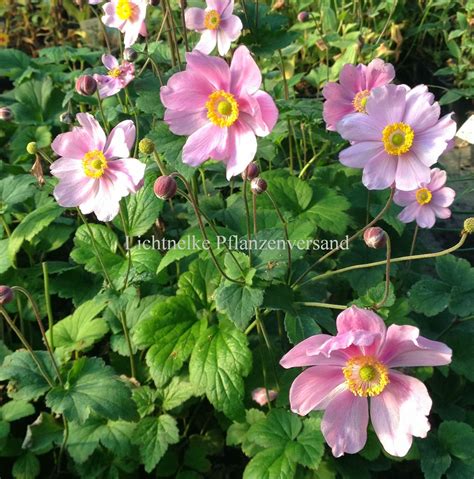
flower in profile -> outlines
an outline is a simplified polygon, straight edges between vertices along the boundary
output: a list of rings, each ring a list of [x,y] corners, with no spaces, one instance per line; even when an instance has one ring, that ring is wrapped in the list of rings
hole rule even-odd
[[[124,61],[120,64],[114,56],[105,53],[102,57],[102,62],[108,71],[107,75],[97,74],[93,75],[96,81],[99,95],[102,98],[108,97],[116,94],[131,82],[134,78],[135,68],[133,64],[127,61]]]
[[[135,140],[135,126],[131,120],[122,121],[107,136],[93,116],[87,113],[79,113],[75,116],[81,126],[75,128],[70,132],[61,134],[56,137],[51,146],[54,152],[61,157],[50,166],[52,174],[60,179],[54,191],[54,196],[60,205],[66,207],[74,207],[79,206],[83,214],[94,212],[100,221],[110,221],[119,213],[119,200],[141,188],[145,169],[145,165],[135,158],[130,158],[130,151]]]
[[[335,457],[339,457],[346,453],[358,453],[366,443],[369,418],[369,397],[371,422],[376,433],[385,450],[391,455],[401,457],[407,454],[411,446],[413,436],[425,437],[430,427],[427,417],[431,409],[432,401],[425,386],[422,382],[395,369],[400,367],[431,366],[450,364],[452,351],[445,344],[422,337],[417,327],[392,325],[387,329],[382,319],[374,312],[353,306],[339,314],[337,321],[337,336],[321,334],[310,337],[298,344],[281,359],[280,363],[284,368],[307,367],[294,381],[290,390],[290,404],[293,412],[304,416],[313,410],[324,410],[321,430]]]
[[[239,17],[232,14],[234,7],[234,0],[206,0],[207,7],[204,9],[193,7],[186,9],[185,14],[185,22],[188,29],[201,33],[201,37],[195,49],[206,54],[210,54],[217,45],[218,50],[220,55],[224,55],[229,51],[232,41],[234,41],[240,36],[243,26]]]
[[[434,226],[436,218],[445,219],[449,218],[451,214],[449,207],[453,202],[456,194],[453,189],[445,186],[447,177],[446,172],[434,167],[431,171],[431,180],[426,184],[421,184],[420,187],[411,191],[403,191],[397,190],[394,195],[394,201],[399,205],[405,207],[398,216],[399,220],[405,223],[416,221],[419,227],[424,228],[430,228]]]
[[[278,395],[277,391],[271,389],[267,389],[263,387],[255,388],[252,392],[252,399],[256,402],[261,406],[265,405],[269,402],[273,401]]]
[[[369,189],[381,190],[394,185],[398,190],[411,191],[430,181],[430,168],[445,150],[456,132],[456,124],[449,114],[440,118],[440,105],[433,101],[433,95],[428,92],[424,84],[411,89],[404,85],[387,85],[373,90],[366,102],[366,113],[354,113],[345,117],[338,123],[337,130],[346,140],[351,141],[351,146],[339,153],[339,160],[346,166],[363,169],[363,183]]]
[[[102,18],[102,22],[107,26],[119,29],[124,35],[124,44],[126,48],[131,46],[138,40],[138,35],[147,36],[147,31],[145,22],[148,0],[112,0],[102,6],[105,14]]]
[[[243,172],[255,156],[257,148],[256,136],[265,136],[269,134],[277,121],[278,111],[273,100],[269,94],[259,89],[262,81],[261,74],[249,51],[244,45],[235,51],[230,67],[222,58],[207,56],[198,51],[186,54],[187,64],[186,71],[174,74],[165,86],[161,88],[161,100],[166,108],[164,119],[174,134],[181,135],[190,135],[184,146],[182,157],[184,163],[197,167],[210,158],[224,162],[226,166],[228,179]]]
[[[335,131],[337,123],[347,115],[356,112],[365,112],[365,107],[367,99],[372,89],[381,86],[388,84],[394,79],[395,75],[394,67],[380,59],[375,59],[367,65],[360,64],[356,66],[349,64],[344,65],[340,73],[339,82],[328,82],[323,89],[323,95],[326,100],[323,109],[323,116],[328,130]]]

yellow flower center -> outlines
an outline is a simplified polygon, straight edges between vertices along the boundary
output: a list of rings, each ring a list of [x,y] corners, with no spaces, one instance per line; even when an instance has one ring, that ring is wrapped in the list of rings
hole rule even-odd
[[[229,127],[239,118],[239,109],[238,104],[233,95],[222,90],[220,90],[210,94],[206,103],[207,113],[208,119],[214,124],[220,127]]]
[[[122,20],[128,20],[132,17],[134,9],[133,6],[129,0],[118,0],[118,2],[116,8],[116,13],[118,17]]]
[[[108,71],[108,76],[115,78],[119,77],[121,75],[121,71],[118,67]]]
[[[354,395],[363,397],[379,395],[389,383],[388,370],[386,366],[371,356],[359,356],[348,360],[343,370],[347,385],[349,389]]]
[[[398,155],[406,153],[409,151],[413,143],[414,137],[414,131],[410,126],[402,122],[387,125],[382,132],[382,139],[384,146],[386,152],[392,155]]]
[[[221,22],[221,18],[219,14],[216,10],[211,10],[206,13],[204,20],[204,24],[206,28],[210,30],[217,30]]]
[[[416,191],[416,199],[419,204],[422,205],[430,203],[432,198],[432,194],[430,190],[426,188],[421,188]]]
[[[355,96],[352,103],[353,103],[354,108],[357,112],[366,113],[366,106],[367,100],[370,95],[370,91],[368,90],[364,90],[359,92],[355,95]]]
[[[89,177],[97,179],[101,177],[104,173],[107,168],[107,161],[102,151],[98,150],[93,150],[86,153],[83,158],[82,162],[84,173]]]
[[[0,47],[7,47],[9,42],[9,35],[3,32],[0,32]]]

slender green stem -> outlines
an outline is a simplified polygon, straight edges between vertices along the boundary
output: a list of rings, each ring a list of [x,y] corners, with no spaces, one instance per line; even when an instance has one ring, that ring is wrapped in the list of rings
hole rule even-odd
[[[99,92],[98,88],[96,91],[96,94],[98,101],[99,110],[104,124],[104,128],[107,134],[108,134],[109,130],[109,125],[107,119],[106,119],[102,104],[102,101]]]
[[[187,34],[187,30],[185,20],[185,10],[181,4],[180,7],[181,17],[182,29],[182,33],[184,40],[186,53],[190,51]]]
[[[409,255],[411,256],[414,254],[416,243],[417,238],[419,230],[419,227],[417,223],[414,230],[414,231]],[[407,270],[409,270],[411,265],[411,261],[408,261],[407,266]]]
[[[165,166],[162,161],[159,155],[155,149],[153,152],[153,156],[157,164],[161,174],[163,176],[167,175],[167,171]]]
[[[50,332],[50,338],[51,348],[54,352],[54,347],[53,324],[53,318],[49,288],[49,279],[48,266],[47,262],[42,262],[42,269],[43,273],[44,285],[45,300],[48,320],[48,328]]]
[[[296,304],[303,306],[312,307],[317,307],[329,309],[334,309],[343,310],[347,309],[347,306],[340,305],[336,304],[327,303],[315,302],[297,302]]]
[[[120,314],[120,322],[121,320],[122,327],[126,341],[130,357],[129,356],[130,364],[131,376],[132,378],[136,378],[136,371],[133,352],[133,349],[127,323],[126,322],[126,316],[124,311],[122,311],[118,314]]]
[[[131,269],[132,265],[131,249],[129,247],[127,250],[128,263],[124,284],[122,290],[123,292],[128,286],[128,282]],[[129,244],[129,240],[128,229],[126,225],[125,219],[122,208],[122,205],[120,204],[119,214],[120,216],[123,229],[125,235],[126,243],[126,244],[130,246]]]
[[[252,253],[250,245],[251,245],[250,240],[251,242],[251,222],[247,196],[247,189],[248,181],[245,177],[244,181],[242,193],[243,193],[243,199],[245,208],[246,216],[247,237],[249,246],[248,250],[249,260],[249,267],[251,267],[252,263]]]
[[[390,279],[391,257],[391,241],[389,236],[385,231],[386,245],[386,262],[385,283],[385,287],[384,294],[380,302],[376,303],[372,308],[376,310],[381,308],[386,302],[389,296],[390,290]]]
[[[252,205],[253,225],[253,230],[254,236],[256,236],[258,232],[257,225],[257,217],[256,200],[256,196],[257,196],[254,192],[252,195]]]

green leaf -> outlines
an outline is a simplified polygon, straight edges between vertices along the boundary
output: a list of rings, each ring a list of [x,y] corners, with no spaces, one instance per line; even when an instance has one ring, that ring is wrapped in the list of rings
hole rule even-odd
[[[61,444],[63,439],[63,427],[54,419],[52,415],[42,412],[34,422],[30,425],[28,425],[27,432],[22,447],[23,449],[27,449],[36,454],[40,455],[50,451],[55,447]]]
[[[261,289],[226,281],[219,286],[216,292],[216,306],[219,311],[227,314],[230,320],[239,328],[243,330],[247,327],[251,319],[255,315],[255,310],[263,303],[264,291]]]
[[[249,374],[252,363],[252,358],[247,342],[247,337],[228,321],[222,321],[217,325],[212,326],[202,333],[192,353],[189,367],[190,373],[190,380],[196,389],[197,393],[204,392],[211,403],[218,410],[224,412],[229,418],[237,420],[243,417],[244,411],[242,400],[244,395],[244,387],[243,378]]]
[[[37,208],[27,215],[15,229],[10,237],[8,247],[8,254],[10,259],[13,260],[21,247],[24,241],[31,241],[36,235],[50,224],[62,214],[62,208],[55,203],[48,203]]]
[[[442,340],[448,344],[453,350],[453,358],[450,367],[456,373],[463,376],[473,383],[474,379],[474,356],[472,353],[472,344],[474,344],[474,323],[471,321],[464,321],[451,327],[447,333],[442,336]]]
[[[272,409],[264,421],[258,423],[251,427],[248,433],[248,438],[258,444],[264,447],[280,446],[284,447],[286,443],[295,439],[302,429],[302,422],[298,417],[290,412],[280,409]]]
[[[313,197],[313,191],[308,183],[294,176],[281,177],[276,177],[270,172],[262,175],[269,183],[269,191],[278,207],[283,210],[291,213],[295,216],[307,209]],[[264,208],[273,209],[273,205],[268,197],[262,195],[258,199],[257,203]]]
[[[296,469],[296,463],[292,455],[295,451],[286,450],[279,447],[270,447],[263,451],[259,452],[249,463],[246,467],[243,475],[243,479],[292,479],[295,477]]]
[[[474,460],[474,455],[472,450],[472,446],[474,443],[474,429],[468,424],[455,421],[445,421],[440,426],[438,432],[438,437],[441,443],[452,456],[454,456],[463,461],[472,463]]]
[[[13,264],[8,254],[8,250],[9,238],[4,239],[0,240],[0,274],[2,274],[6,271],[11,267],[13,266]]]
[[[310,311],[304,309],[299,309],[293,314],[286,313],[284,320],[285,329],[289,340],[292,344],[297,344],[307,338],[321,332],[321,330],[315,318],[315,313],[320,314],[316,312]]]
[[[0,180],[0,214],[4,214],[10,210],[12,206],[23,202],[32,196],[37,190],[36,188],[32,186],[35,182],[35,178],[30,175],[19,175],[17,176],[10,176]]]
[[[418,446],[420,450],[421,468],[424,474],[425,479],[440,479],[450,466],[451,462],[451,457],[441,446],[435,437],[429,435],[429,437],[418,442]]]
[[[4,421],[12,422],[17,420],[34,414],[35,410],[33,405],[25,401],[21,400],[13,400],[6,403],[0,407],[0,416]]]
[[[156,407],[155,402],[158,396],[158,391],[152,389],[148,386],[142,386],[137,388],[132,391],[132,396],[137,406],[137,410],[141,418],[152,414]]]
[[[22,75],[29,66],[31,61],[30,57],[23,52],[19,50],[15,49],[0,49],[0,76],[5,76],[10,78],[13,80],[17,78]]]
[[[422,313],[430,317],[435,315],[445,310],[449,303],[450,297],[450,290],[449,286],[439,280],[429,279],[423,279],[416,283],[409,291],[409,303],[412,309],[417,312]]]
[[[9,394],[13,399],[29,401],[37,399],[49,389],[48,383],[27,351],[19,350],[6,357],[0,370],[0,380],[10,380],[10,387]],[[44,351],[35,351],[35,355],[45,371],[49,374],[50,378],[55,378],[55,373],[49,354]]]
[[[150,370],[150,374],[158,387],[163,385],[173,376],[178,373],[189,356],[199,336],[200,331],[206,326],[205,321],[197,318],[193,305],[189,299],[183,296],[175,296],[155,306],[150,313],[149,317],[140,322],[134,333],[134,341],[139,348],[150,347],[145,358]]]
[[[84,423],[92,412],[96,414],[113,420],[122,419],[132,419],[136,416],[130,390],[115,374],[113,370],[100,359],[83,357],[75,361],[69,373],[64,387],[58,386],[51,390],[46,397],[46,403],[56,414],[64,414],[67,420]]]
[[[40,473],[40,465],[39,461],[35,455],[31,452],[27,452],[18,458],[15,462],[13,466],[12,471],[13,478],[18,479],[35,479]]]
[[[150,417],[142,419],[137,425],[134,436],[134,441],[139,447],[140,455],[145,468],[146,472],[151,472],[156,466],[167,450],[169,445],[176,444],[179,440],[179,431],[177,427],[176,420],[165,413],[157,418]]]
[[[296,457],[297,462],[302,465],[314,470],[318,469],[320,463],[324,453],[325,440],[321,432],[321,420],[318,418],[309,418],[304,421],[303,430],[297,437],[298,450],[298,454]]]
[[[189,377],[175,376],[166,387],[163,391],[162,400],[162,407],[164,411],[169,411],[179,406],[189,399],[194,395],[195,388],[189,381]]]

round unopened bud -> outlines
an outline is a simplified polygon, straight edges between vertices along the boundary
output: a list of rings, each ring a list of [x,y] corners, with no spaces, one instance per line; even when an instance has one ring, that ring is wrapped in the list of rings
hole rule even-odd
[[[303,23],[308,21],[310,16],[308,12],[307,11],[303,11],[299,13],[298,13],[297,17],[298,21]]]
[[[132,48],[125,48],[123,57],[125,58],[123,59],[129,62],[133,62],[137,59],[138,55],[138,53]]]
[[[153,187],[155,195],[159,198],[163,200],[167,200],[172,198],[175,196],[177,189],[177,184],[174,178],[170,176],[160,176],[155,182]]]
[[[26,147],[26,151],[30,154],[32,155],[36,154],[38,149],[37,144],[36,142],[29,142]]]
[[[76,81],[75,87],[77,92],[78,93],[85,96],[91,96],[96,92],[97,88],[97,82],[92,76],[88,75],[83,75],[78,77]]]
[[[139,149],[140,153],[150,155],[148,154],[152,154],[155,150],[155,147],[153,141],[147,138],[143,138],[139,143]]]
[[[474,232],[474,217],[469,217],[471,218],[467,218],[464,222],[463,229],[463,231],[469,234],[473,234]]]
[[[266,191],[267,189],[267,182],[263,179],[259,177],[252,179],[250,187],[252,192],[255,194],[260,194]]]
[[[160,0],[150,0],[150,5],[153,6],[159,6],[160,2]]]
[[[258,165],[254,163],[250,163],[247,167],[242,174],[242,179],[251,181],[252,180],[258,176],[260,172],[259,169]]]
[[[64,112],[59,116],[59,120],[63,123],[67,124],[71,124],[73,123],[75,119],[74,115],[68,112]]]
[[[11,302],[13,300],[14,296],[13,290],[9,287],[4,285],[0,285],[0,305],[4,305]]]
[[[0,110],[0,119],[5,121],[9,121],[13,119],[13,114],[12,110],[8,107],[1,107]]]
[[[368,247],[376,249],[384,248],[386,244],[386,233],[382,228],[378,227],[370,227],[365,230],[363,237],[365,242]]]

